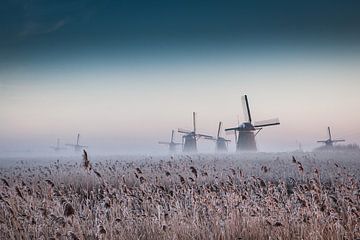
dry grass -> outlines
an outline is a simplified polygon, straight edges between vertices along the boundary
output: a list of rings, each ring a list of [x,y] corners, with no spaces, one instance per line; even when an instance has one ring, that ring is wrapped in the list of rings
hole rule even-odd
[[[210,155],[147,157],[133,161],[128,159],[91,161],[85,153],[83,163],[79,158],[76,163],[58,161],[51,163],[36,165],[36,163],[24,162],[2,168],[0,175],[0,235],[2,239],[353,239],[360,238],[360,193],[359,189],[360,169],[360,158],[359,154],[317,153],[293,156],[288,154],[254,154],[245,156],[233,155]]]

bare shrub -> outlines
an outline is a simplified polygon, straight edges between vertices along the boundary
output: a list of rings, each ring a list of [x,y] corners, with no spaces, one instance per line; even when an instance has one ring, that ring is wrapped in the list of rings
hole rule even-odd
[[[360,166],[358,154],[314,153],[298,153],[294,156],[287,154],[211,155],[177,155],[166,157],[145,157],[129,158],[121,161],[99,159],[91,163],[85,150],[82,163],[60,162],[36,165],[34,162],[1,168],[0,175],[0,226],[1,238],[8,239],[255,239],[355,239],[360,238]]]

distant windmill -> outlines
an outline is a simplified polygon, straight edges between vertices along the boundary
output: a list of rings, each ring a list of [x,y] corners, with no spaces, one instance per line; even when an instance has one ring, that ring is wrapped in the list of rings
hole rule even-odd
[[[80,134],[79,135],[78,133],[77,138],[76,144],[66,144],[66,146],[69,146],[74,147],[75,152],[76,151],[80,151],[84,148],[87,148],[87,146],[81,145],[79,144]]]
[[[296,144],[298,145],[298,149],[295,151],[299,152],[303,152],[303,150],[302,143],[300,141],[296,140]]]
[[[183,151],[186,152],[197,152],[197,140],[201,138],[202,137],[209,139],[212,137],[208,135],[200,134],[196,133],[196,125],[195,112],[193,112],[193,131],[181,129],[178,129],[178,132],[184,134],[186,134],[182,137],[183,147]]]
[[[205,138],[208,139],[216,141],[216,151],[219,152],[227,152],[227,145],[230,140],[228,140],[220,136],[221,135],[221,131],[222,123],[220,120],[218,127],[217,136],[216,138],[213,137],[209,138]]]
[[[157,143],[167,145],[169,146],[169,151],[171,152],[175,152],[176,150],[176,146],[181,145],[181,143],[178,143],[174,142],[174,130],[172,130],[171,141],[169,142],[164,142],[160,141]]]
[[[59,151],[65,149],[64,147],[60,147],[60,140],[58,137],[56,146],[50,146],[50,148],[51,148],[55,151]]]
[[[326,128],[328,129],[328,138],[327,140],[317,141],[319,143],[325,143],[325,146],[331,148],[332,148],[334,143],[341,142],[345,142],[345,140],[343,139],[332,139],[332,137],[330,127]]]
[[[225,129],[225,131],[234,131],[235,135],[237,133],[236,151],[256,151],[257,149],[255,137],[262,129],[264,127],[276,125],[279,125],[280,123],[278,119],[272,119],[259,122],[252,122],[252,120],[248,101],[247,94],[242,97],[243,110],[244,110],[245,121],[237,127]]]

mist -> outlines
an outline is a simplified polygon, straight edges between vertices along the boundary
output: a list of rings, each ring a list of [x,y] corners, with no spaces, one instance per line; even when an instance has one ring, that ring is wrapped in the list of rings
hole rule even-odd
[[[330,59],[321,55],[311,54],[299,56],[295,51],[273,59],[261,55],[250,61],[241,57],[226,56],[208,61],[199,55],[187,64],[188,57],[178,61],[169,57],[168,63],[144,63],[140,65],[113,63],[103,67],[76,70],[72,67],[63,67],[60,75],[57,64],[48,66],[45,70],[35,65],[29,75],[27,70],[11,72],[9,70],[1,72],[1,126],[0,147],[2,155],[52,154],[50,147],[56,144],[56,139],[60,138],[62,144],[75,143],[77,133],[81,134],[81,143],[88,146],[88,150],[98,154],[149,153],[167,153],[167,148],[156,143],[159,141],[169,141],[172,129],[192,127],[192,111],[197,113],[199,131],[212,135],[216,134],[218,121],[222,121],[225,127],[232,127],[245,120],[241,103],[241,95],[248,94],[254,120],[261,120],[276,117],[280,118],[281,125],[264,129],[257,138],[260,151],[286,151],[298,149],[299,142],[307,150],[317,146],[316,141],[326,136],[326,127],[331,125],[336,136],[348,138],[352,142],[359,141],[359,130],[355,127],[360,118],[360,114],[353,109],[360,100],[358,93],[360,72],[358,66],[360,58],[353,54],[341,55],[335,51]],[[202,139],[199,143],[199,151],[210,152],[214,151],[214,143]],[[234,138],[221,133],[232,141],[229,145],[229,149],[234,149]],[[181,135],[175,134],[176,140],[181,142]],[[60,154],[73,153],[70,148]]]
[[[270,152],[298,150],[300,143],[305,151],[318,147],[317,141],[326,137],[326,128],[331,125],[334,135],[345,139],[350,143],[360,143],[360,129],[356,126],[360,119],[360,114],[357,110],[359,101],[360,55],[357,4],[338,3],[334,5],[323,3],[289,5],[285,3],[269,4],[235,3],[221,4],[213,0],[206,4],[196,3],[163,3],[155,4],[105,1],[101,3],[71,3],[67,1],[53,5],[46,3],[29,4],[25,1],[4,4],[7,10],[2,15],[0,49],[3,53],[0,59],[0,156],[57,155],[77,154],[70,148],[57,152],[51,149],[59,138],[62,145],[76,142],[76,135],[80,132],[82,142],[93,154],[164,154],[168,152],[167,146],[159,145],[157,141],[169,141],[172,130],[180,128],[191,129],[192,125],[191,113],[196,111],[198,131],[213,136],[217,133],[218,122],[222,120],[224,128],[234,127],[244,121],[241,96],[248,94],[254,120],[261,120],[276,117],[280,119],[280,125],[263,129],[256,138],[259,151]],[[214,153],[214,142],[200,139],[198,146],[199,152]],[[230,140],[229,152],[235,151],[234,136],[222,132],[222,136]],[[175,133],[175,140],[181,143],[181,134]],[[10,20],[11,15],[19,18]]]

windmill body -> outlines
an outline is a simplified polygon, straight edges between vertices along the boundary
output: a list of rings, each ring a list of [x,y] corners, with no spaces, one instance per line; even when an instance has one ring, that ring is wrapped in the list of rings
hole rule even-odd
[[[170,142],[161,142],[160,140],[159,144],[161,144],[168,145],[169,147],[169,151],[172,152],[176,152],[176,147],[179,145],[181,145],[181,143],[178,143],[174,142],[174,130],[172,130],[172,133]]]
[[[228,148],[227,150],[228,141],[229,142],[231,141],[226,139],[222,137],[221,138],[221,134],[222,122],[219,122],[217,134],[216,139],[215,137],[211,137],[210,140],[214,140],[216,143],[216,152],[227,152]],[[208,137],[207,139],[209,139]]]
[[[257,147],[255,139],[255,133],[256,129],[254,127],[251,123],[244,123],[238,127],[238,138],[236,147],[237,151],[257,151]]]
[[[196,131],[196,125],[195,112],[193,112],[193,131],[186,130],[182,129],[178,129],[178,132],[184,134],[182,138],[183,146],[183,152],[187,152],[191,153],[197,152],[197,141],[202,137],[206,138],[204,139],[208,139],[212,138],[211,136],[203,134],[198,134]]]
[[[80,137],[80,133],[79,135],[78,133],[77,138],[76,144],[66,144],[66,146],[69,146],[74,148],[74,151],[78,152],[85,148],[87,148],[87,146],[81,145],[79,143]]]
[[[237,127],[225,129],[225,131],[233,131],[237,137],[236,146],[236,151],[257,151],[257,147],[255,137],[263,128],[268,126],[279,125],[280,123],[278,119],[272,119],[259,122],[253,122],[251,116],[249,104],[248,100],[247,95],[243,95],[242,99],[245,121]]]
[[[227,146],[227,142],[229,141],[224,138],[220,137],[216,140],[216,151],[219,152],[226,152],[228,151]]]
[[[343,139],[332,139],[332,136],[330,127],[327,128],[328,135],[328,139],[324,140],[316,141],[319,143],[324,143],[326,148],[331,149],[333,148],[334,144],[334,143],[341,142],[345,142],[345,140]]]
[[[176,152],[176,149],[177,143],[172,143],[172,141],[169,145],[169,151],[172,152]],[[181,143],[178,144],[181,145]]]
[[[82,147],[81,145],[74,145],[74,150],[77,152],[81,151]]]
[[[184,140],[184,144],[183,149],[184,152],[197,152],[197,142],[196,135],[194,133],[190,133],[190,134],[183,136]]]
[[[52,146],[49,148],[51,148],[55,151],[60,151],[65,149],[65,148],[60,146],[60,140],[58,137],[56,146]]]

